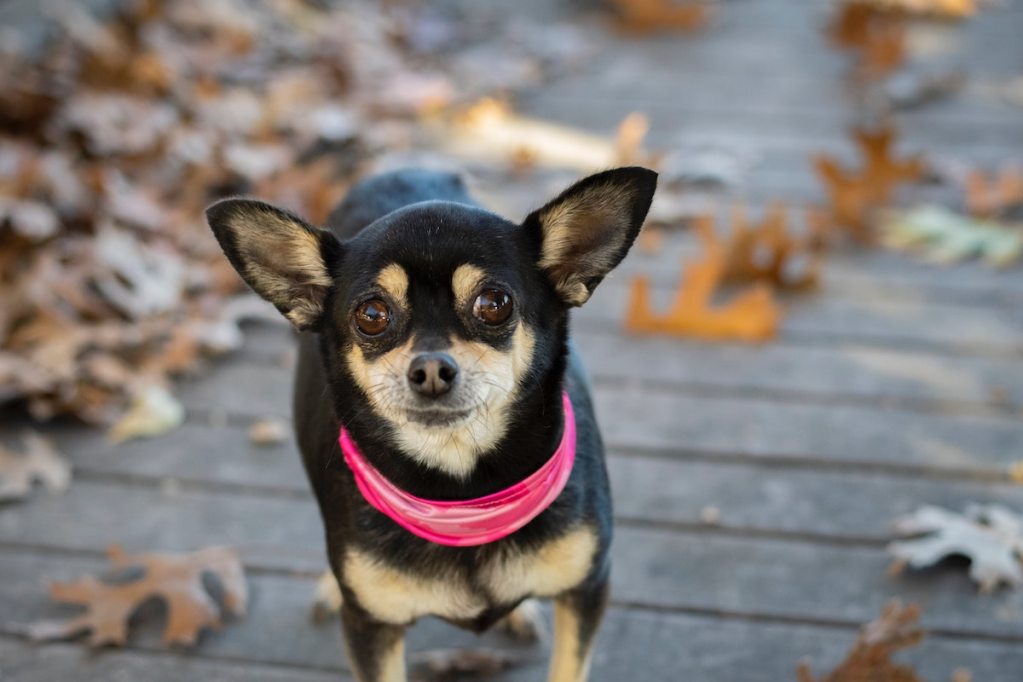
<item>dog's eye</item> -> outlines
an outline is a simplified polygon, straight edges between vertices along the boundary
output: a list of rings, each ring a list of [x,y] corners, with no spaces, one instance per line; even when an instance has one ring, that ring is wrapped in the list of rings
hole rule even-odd
[[[473,306],[473,314],[484,323],[495,326],[504,323],[510,317],[513,307],[510,295],[506,292],[499,289],[486,289],[476,299]]]
[[[385,302],[379,299],[372,299],[361,304],[355,312],[355,323],[360,332],[368,336],[375,336],[384,332],[390,324],[391,318],[390,311]]]

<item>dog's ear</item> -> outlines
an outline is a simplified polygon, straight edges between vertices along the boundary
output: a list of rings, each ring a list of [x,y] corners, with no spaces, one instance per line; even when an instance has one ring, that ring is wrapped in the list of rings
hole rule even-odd
[[[323,315],[326,296],[333,283],[330,266],[341,257],[341,243],[332,233],[313,227],[291,213],[259,201],[234,198],[220,201],[207,208],[207,220],[226,256],[243,279],[255,292],[278,308],[299,330],[316,329]]]
[[[657,181],[656,172],[640,167],[626,167],[606,171],[588,177],[576,183],[552,201],[527,217],[523,226],[539,245],[539,267],[547,273],[562,300],[568,305],[579,306],[586,302],[597,285],[623,259],[637,236],[651,204]]]

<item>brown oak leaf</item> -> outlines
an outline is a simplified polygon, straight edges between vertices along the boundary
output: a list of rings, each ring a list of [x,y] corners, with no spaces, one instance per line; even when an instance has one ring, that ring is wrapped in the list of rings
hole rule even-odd
[[[243,568],[236,552],[228,548],[212,547],[185,554],[126,554],[119,546],[110,546],[108,554],[112,570],[122,575],[133,569],[141,569],[141,576],[125,581],[105,581],[95,576],[87,576],[72,582],[55,583],[50,586],[51,598],[59,602],[85,606],[84,614],[64,620],[35,622],[27,627],[27,634],[34,640],[63,640],[88,632],[90,646],[124,645],[127,640],[129,622],[133,613],[147,600],[157,597],[166,603],[167,617],[163,638],[165,644],[194,645],[204,628],[218,628],[222,625],[221,608],[204,586],[203,577],[210,574],[218,579],[223,591],[224,610],[228,615],[243,616],[247,607],[248,591]]]
[[[651,308],[649,279],[637,276],[632,283],[625,326],[628,331],[639,333],[657,333],[717,340],[730,339],[761,341],[772,338],[776,335],[781,313],[770,286],[759,283],[739,293],[727,303],[715,306],[712,301],[715,291],[723,278],[725,270],[725,255],[721,244],[714,233],[712,219],[703,216],[696,224],[704,247],[703,259],[688,264],[670,310],[666,314],[656,315]]]
[[[923,631],[918,624],[921,611],[917,604],[904,605],[898,600],[893,600],[886,605],[879,617],[862,628],[860,634],[843,662],[828,675],[818,678],[814,677],[808,663],[802,662],[798,669],[798,682],[924,682],[910,667],[895,663],[891,657],[898,650],[915,646],[923,639]]]

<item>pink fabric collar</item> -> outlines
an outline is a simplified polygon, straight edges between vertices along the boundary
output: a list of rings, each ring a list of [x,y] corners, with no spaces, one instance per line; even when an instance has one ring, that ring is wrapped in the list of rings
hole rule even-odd
[[[358,489],[369,504],[415,535],[435,543],[454,547],[477,546],[495,541],[516,532],[550,506],[565,487],[573,466],[576,448],[576,429],[572,404],[566,391],[563,395],[564,427],[561,442],[552,456],[542,467],[525,479],[507,488],[479,498],[453,501],[441,501],[419,498],[395,486],[364,458],[348,431],[342,426],[339,437],[339,443],[346,462],[353,473]]]

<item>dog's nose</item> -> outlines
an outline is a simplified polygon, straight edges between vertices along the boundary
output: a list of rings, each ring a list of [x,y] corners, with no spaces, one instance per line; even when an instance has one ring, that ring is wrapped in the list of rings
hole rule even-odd
[[[418,393],[429,398],[435,398],[448,393],[451,389],[458,374],[458,366],[450,355],[440,352],[420,353],[410,364],[407,376],[411,388]]]

